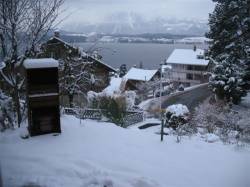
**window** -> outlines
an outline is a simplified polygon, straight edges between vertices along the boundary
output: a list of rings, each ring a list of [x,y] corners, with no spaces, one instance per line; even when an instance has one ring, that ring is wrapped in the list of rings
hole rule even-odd
[[[186,77],[188,80],[193,80],[193,74],[187,74]]]
[[[187,70],[193,70],[193,66],[189,65],[187,66]]]

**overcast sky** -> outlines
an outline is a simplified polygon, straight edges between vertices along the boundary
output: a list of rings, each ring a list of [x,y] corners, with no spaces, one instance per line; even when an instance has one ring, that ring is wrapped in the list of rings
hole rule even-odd
[[[65,25],[70,22],[91,23],[98,23],[107,21],[110,16],[122,12],[132,12],[138,14],[142,16],[146,19],[152,19],[158,17],[166,18],[189,19],[194,19],[205,20],[208,18],[208,14],[212,11],[214,7],[214,3],[210,0],[65,0],[64,8],[67,10],[65,14],[70,15],[64,22]]]

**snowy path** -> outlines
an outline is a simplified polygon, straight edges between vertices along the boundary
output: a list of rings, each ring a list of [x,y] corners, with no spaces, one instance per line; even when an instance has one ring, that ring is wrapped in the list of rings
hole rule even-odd
[[[170,136],[166,136],[163,143],[160,142],[159,136],[148,130],[139,130],[135,128],[129,129],[124,129],[116,126],[110,123],[100,123],[90,120],[86,120],[79,124],[79,120],[71,116],[63,116],[61,120],[63,133],[58,136],[47,135],[30,138],[26,140],[20,139],[19,134],[21,129],[14,131],[10,131],[0,134],[0,159],[5,187],[14,187],[29,183],[34,183],[48,187],[88,187],[102,187],[105,185],[108,187],[216,187],[250,187],[250,181],[249,175],[250,171],[250,148],[246,147],[238,150],[235,145],[224,145],[220,142],[209,144],[197,136],[190,139],[185,137],[179,145],[175,141],[175,137]]]

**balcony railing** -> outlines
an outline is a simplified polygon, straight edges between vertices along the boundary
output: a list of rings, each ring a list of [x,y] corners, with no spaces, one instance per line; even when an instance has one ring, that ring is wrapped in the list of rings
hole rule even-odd
[[[179,73],[183,73],[198,74],[202,75],[207,72],[205,71],[192,70],[180,69],[181,70],[177,69],[172,69],[171,72]]]
[[[197,80],[185,79],[181,78],[183,79],[175,78],[171,78],[172,81],[177,82],[190,83],[200,84],[202,81],[201,80]]]

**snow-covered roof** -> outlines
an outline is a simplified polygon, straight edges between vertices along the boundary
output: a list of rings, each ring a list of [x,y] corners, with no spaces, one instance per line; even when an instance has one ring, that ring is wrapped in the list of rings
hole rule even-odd
[[[209,61],[210,60],[201,59],[197,58],[197,55],[204,55],[204,50],[200,49],[196,49],[196,51],[195,51],[192,49],[175,49],[172,53],[167,60],[167,63],[170,64],[181,64],[192,65],[196,65],[207,66]]]
[[[98,59],[93,57],[92,55],[91,58],[92,58],[96,61],[105,66],[112,70],[113,72],[117,72],[118,71],[111,66]]]
[[[26,69],[31,69],[46,68],[58,67],[59,65],[58,61],[52,58],[43,58],[39,59],[26,59],[23,64]]]
[[[85,52],[84,52],[83,48],[79,47],[76,47],[69,43],[65,41],[58,37],[54,36],[53,37],[49,39],[49,41],[55,39],[65,44],[66,45],[67,45],[75,49],[76,49],[78,48],[80,53],[82,57],[85,57],[89,55]],[[101,64],[107,67],[113,71],[116,72],[116,69],[115,69],[109,65],[100,60],[97,60],[99,59],[92,57],[94,56],[89,56],[94,59]]]
[[[148,81],[150,81],[157,72],[159,70],[148,70],[137,68],[132,67],[127,73],[124,77],[125,79],[130,80]]]
[[[50,41],[54,39],[55,39],[65,44],[66,45],[75,49],[76,49],[78,48],[69,43],[65,41],[58,37],[54,36],[52,37],[47,41]]]

